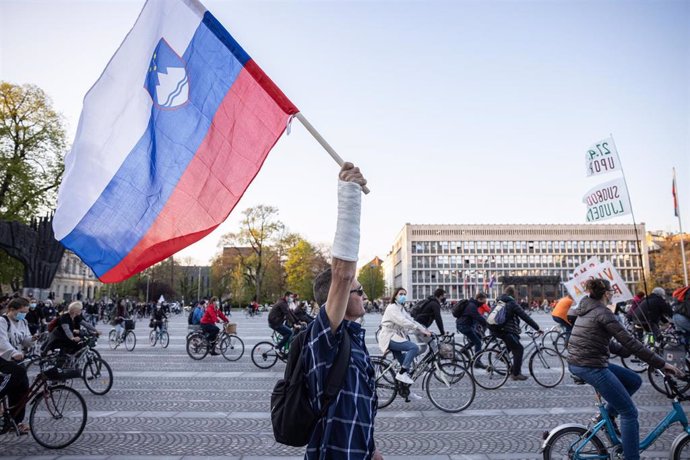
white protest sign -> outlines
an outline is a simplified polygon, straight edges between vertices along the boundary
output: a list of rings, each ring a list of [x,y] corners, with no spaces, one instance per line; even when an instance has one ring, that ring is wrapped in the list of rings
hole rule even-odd
[[[590,268],[595,267],[600,264],[598,257],[592,256],[580,265],[575,268],[572,275],[574,279],[575,278],[586,272]]]
[[[587,205],[587,213],[586,217],[588,222],[598,221],[625,215],[631,213],[631,209],[626,186],[622,177],[599,185],[589,190],[583,198],[583,202]]]
[[[587,280],[597,278],[605,279],[609,281],[613,290],[613,296],[610,302],[615,305],[617,302],[626,301],[633,297],[630,291],[624,281],[615,268],[608,260],[596,266],[591,267],[583,272],[576,278],[564,283],[564,285],[575,302],[579,302],[582,298],[586,296],[585,285]]]
[[[586,157],[586,162],[587,176],[593,176],[621,170],[620,160],[612,138],[607,138],[593,145],[587,150]]]

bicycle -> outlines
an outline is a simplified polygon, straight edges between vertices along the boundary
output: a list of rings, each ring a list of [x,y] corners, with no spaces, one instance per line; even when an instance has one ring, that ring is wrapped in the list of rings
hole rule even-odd
[[[76,369],[79,373],[85,385],[90,392],[97,395],[104,395],[108,393],[112,387],[113,383],[113,372],[109,365],[95,348],[97,341],[97,337],[93,336],[84,336],[83,340],[86,345],[75,353],[70,355],[65,355],[55,354],[59,367],[67,369]]]
[[[512,365],[512,355],[501,339],[493,337],[496,346],[488,348],[475,355],[471,371],[476,384],[485,389],[490,390],[498,389],[505,384],[510,374]],[[544,346],[537,342],[540,333],[529,331],[526,333],[532,342],[526,346],[523,355],[527,357],[528,351],[533,350],[528,360],[530,374],[538,384],[546,388],[552,388],[556,386],[563,380],[565,373],[565,364],[563,358],[556,350]],[[473,364],[481,361],[485,367],[478,367]]]
[[[163,348],[167,348],[169,344],[169,335],[167,331],[167,325],[168,323],[166,319],[160,327],[154,326],[150,332],[149,337],[149,342],[152,347],[155,347],[157,343],[160,343]]]
[[[452,335],[442,339],[433,333],[426,353],[415,366],[409,376],[415,381],[422,376],[422,386],[433,405],[444,412],[457,413],[469,407],[475,398],[476,390],[475,382],[464,366],[453,360],[454,348],[448,341],[453,340]],[[377,408],[381,409],[390,405],[399,393],[409,403],[410,385],[399,381],[395,377],[400,365],[397,359],[390,360],[385,357],[388,353],[383,356],[371,356],[371,362],[375,371],[375,380],[378,403]]]
[[[261,317],[262,315],[262,310],[261,308],[253,309],[251,305],[244,309],[245,318],[256,317]]]
[[[616,432],[600,394],[595,391],[600,420],[588,426],[577,424],[564,424],[544,433],[544,441],[542,445],[543,460],[566,458],[574,460],[595,459],[622,459],[622,446],[620,437]],[[673,423],[680,423],[684,431],[676,437],[672,444],[670,454],[672,460],[687,460],[690,456],[690,428],[686,415],[681,406],[680,402],[690,400],[679,392],[677,384],[672,378],[665,376],[664,381],[668,389],[668,394],[672,400],[672,409],[651,431],[640,443],[640,452],[645,452]],[[604,433],[611,445],[606,445],[598,435]],[[584,380],[574,377],[575,384],[585,384]]]
[[[227,361],[236,361],[240,359],[245,351],[245,347],[243,342],[235,333],[236,324],[226,323],[217,336],[215,341],[210,340],[208,334],[199,329],[188,333],[186,341],[186,350],[188,355],[195,360],[200,360],[206,357],[217,343],[221,354]]]
[[[46,448],[53,449],[58,449],[66,447],[73,443],[82,433],[87,420],[87,408],[83,397],[74,389],[58,382],[63,382],[69,379],[80,377],[75,370],[65,371],[55,366],[51,359],[39,358],[40,371],[35,378],[28,391],[13,410],[10,408],[7,396],[0,400],[0,435],[13,430],[18,437],[22,434],[13,417],[14,413],[30,404],[29,418],[30,432],[37,443]],[[35,360],[30,359],[19,363],[26,367]]]
[[[281,350],[277,350],[276,347],[282,338],[282,336],[274,330],[271,337],[272,341],[262,341],[257,343],[253,348],[251,354],[252,363],[262,369],[268,369],[275,365],[278,360],[286,363],[290,345],[301,329],[302,328],[293,326],[293,334],[291,338]]]
[[[125,347],[129,352],[133,351],[136,345],[136,335],[134,332],[135,322],[131,319],[124,319],[124,332],[119,334],[115,328],[112,328],[109,334],[109,344],[111,349],[116,349],[120,344],[124,343]]]
[[[567,347],[568,338],[568,334],[562,325],[556,324],[552,328],[545,332],[542,338],[541,342],[543,346],[549,347],[555,349],[561,356],[565,356],[565,354]]]

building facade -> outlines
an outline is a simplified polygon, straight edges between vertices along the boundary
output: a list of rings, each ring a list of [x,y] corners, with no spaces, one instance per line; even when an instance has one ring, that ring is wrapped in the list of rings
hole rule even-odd
[[[438,286],[446,290],[448,299],[454,300],[475,295],[479,291],[487,292],[490,297],[495,297],[501,292],[503,281],[516,285],[519,297],[531,300],[553,299],[561,296],[565,291],[561,283],[570,279],[575,268],[592,256],[611,261],[632,292],[642,277],[642,263],[646,269],[648,265],[644,223],[637,225],[637,232],[641,239],[638,246],[634,225],[418,225],[406,224],[397,236],[383,264],[387,288],[392,289],[401,286],[406,288],[411,298],[416,300],[429,296]]]
[[[100,296],[100,291],[103,285],[88,266],[82,262],[80,258],[71,251],[65,250],[58,269],[50,287],[49,291],[53,293],[56,301],[61,302],[63,301],[68,302],[75,300],[98,300]],[[38,298],[47,298],[48,294],[44,289],[40,294],[33,294]]]

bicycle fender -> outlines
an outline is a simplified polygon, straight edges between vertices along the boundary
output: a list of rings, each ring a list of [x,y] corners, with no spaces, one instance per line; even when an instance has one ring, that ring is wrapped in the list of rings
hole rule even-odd
[[[586,430],[587,426],[581,424],[573,423],[568,423],[559,425],[552,429],[547,433],[545,433],[546,436],[541,446],[540,453],[544,452],[543,451],[550,442],[554,434],[562,429],[574,427],[582,428]]]
[[[675,452],[676,449],[678,445],[681,441],[682,440],[687,437],[690,436],[690,425],[689,427],[678,435],[674,440],[671,446],[670,451],[671,453]]]

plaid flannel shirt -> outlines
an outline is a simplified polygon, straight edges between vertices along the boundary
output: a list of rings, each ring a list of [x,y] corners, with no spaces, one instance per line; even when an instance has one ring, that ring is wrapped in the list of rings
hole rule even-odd
[[[312,407],[318,412],[321,408],[321,399],[328,373],[336,357],[345,330],[351,336],[351,354],[349,366],[342,389],[335,402],[331,404],[326,416],[318,422],[305,452],[305,459],[334,460],[349,460],[370,459],[375,451],[374,434],[374,420],[376,415],[377,403],[375,388],[375,375],[364,340],[365,332],[359,323],[344,320],[334,335],[325,309],[322,307],[311,328],[311,333],[305,343],[306,351],[303,356]]]

